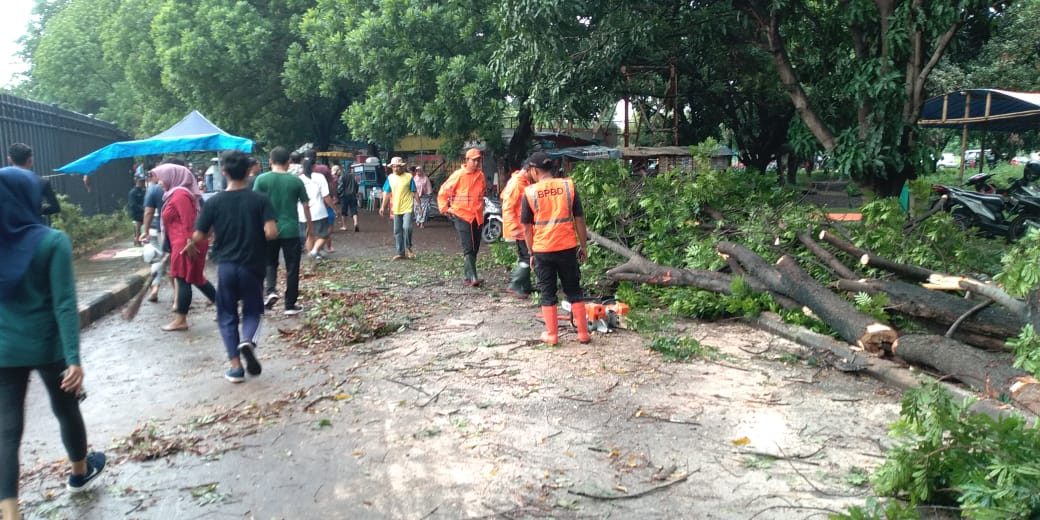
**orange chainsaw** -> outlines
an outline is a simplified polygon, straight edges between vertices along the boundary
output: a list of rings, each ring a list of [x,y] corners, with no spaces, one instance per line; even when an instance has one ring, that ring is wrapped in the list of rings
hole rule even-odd
[[[585,307],[590,330],[594,330],[601,333],[609,333],[622,326],[622,317],[627,315],[630,309],[627,304],[611,299],[605,299],[604,302],[611,302],[609,303],[596,303],[586,302]],[[560,304],[562,309],[566,314],[566,320],[574,326],[570,302],[564,301]]]

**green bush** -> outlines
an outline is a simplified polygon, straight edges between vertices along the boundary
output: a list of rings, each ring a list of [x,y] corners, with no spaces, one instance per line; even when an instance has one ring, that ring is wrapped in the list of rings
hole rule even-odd
[[[101,214],[88,217],[84,215],[80,206],[69,202],[65,195],[59,194],[58,197],[62,211],[52,216],[51,225],[67,234],[77,255],[91,250],[101,242],[119,234],[130,236],[133,232],[132,225],[125,208],[110,214]]]

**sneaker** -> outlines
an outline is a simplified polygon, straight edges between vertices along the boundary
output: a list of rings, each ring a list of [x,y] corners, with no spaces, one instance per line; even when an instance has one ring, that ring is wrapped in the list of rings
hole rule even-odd
[[[87,472],[82,475],[70,475],[67,484],[67,489],[72,492],[79,492],[88,488],[90,483],[102,472],[106,464],[106,458],[103,452],[91,452],[86,456]]]
[[[313,264],[317,264],[321,262],[323,257],[316,253],[310,252],[307,254],[309,261]]]
[[[301,313],[303,310],[301,307],[297,306],[292,306],[294,307],[287,308],[285,309],[283,314],[286,316],[294,316]]]
[[[356,225],[355,224],[354,229],[355,232],[359,232],[360,230],[358,225]]]
[[[255,344],[249,341],[245,341],[238,345],[238,351],[245,364],[245,370],[251,375],[256,376],[261,374],[262,370],[261,365],[255,355]]]
[[[244,382],[245,378],[245,369],[241,368],[229,368],[225,373],[225,378],[230,382],[235,384]]]
[[[265,298],[264,303],[264,307],[269,310],[273,308],[274,304],[279,300],[279,296],[275,293],[269,293]]]

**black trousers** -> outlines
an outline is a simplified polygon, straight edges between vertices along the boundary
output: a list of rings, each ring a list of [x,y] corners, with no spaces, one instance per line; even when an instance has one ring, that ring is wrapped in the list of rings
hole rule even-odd
[[[531,254],[527,247],[526,240],[520,239],[516,241],[518,257],[518,263],[523,264],[530,265]]]
[[[468,222],[454,216],[452,220],[459,237],[464,256],[469,255],[477,256],[481,242],[480,226],[476,220]]]
[[[0,500],[17,497],[19,476],[19,449],[24,427],[25,398],[30,373],[35,370],[39,373],[50,399],[52,412],[58,420],[63,444],[70,462],[84,460],[87,453],[86,433],[77,395],[61,390],[62,373],[68,366],[62,361],[33,367],[0,367]]]
[[[286,271],[286,289],[284,303],[286,309],[292,308],[297,304],[299,284],[299,274],[301,255],[301,241],[299,237],[271,240],[267,242],[267,256],[265,294],[276,293],[277,270],[279,263],[279,252],[284,256]]]
[[[535,252],[532,254],[534,262],[534,270],[537,275],[541,306],[554,306],[558,303],[557,292],[557,279],[560,284],[568,301],[574,303],[583,301],[583,294],[580,284],[580,270],[577,258],[577,247],[566,250],[546,253]]]
[[[179,314],[187,314],[192,300],[192,285],[183,278],[177,277],[177,308],[176,312]],[[211,301],[216,302],[216,288],[207,280],[206,284],[198,285],[194,285]]]

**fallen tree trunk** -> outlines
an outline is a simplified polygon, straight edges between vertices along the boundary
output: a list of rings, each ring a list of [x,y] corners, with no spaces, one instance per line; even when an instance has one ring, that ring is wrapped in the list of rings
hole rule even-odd
[[[989,397],[998,397],[1002,394],[1011,398],[1018,405],[1034,413],[1040,410],[1040,389],[1036,380],[1028,373],[1012,366],[1012,358],[1010,354],[983,351],[939,335],[910,334],[902,336],[892,345],[892,354],[908,362],[929,366],[962,382]]]
[[[920,379],[928,377],[923,374],[915,374],[887,359],[859,356],[846,345],[832,338],[783,322],[780,317],[770,313],[763,313],[760,317],[748,318],[747,322],[759,328],[816,350],[828,350],[843,360],[842,364],[853,370],[858,370],[887,383],[905,389],[917,388],[920,384]],[[1005,404],[984,395],[981,400],[976,400],[971,406],[972,411],[985,414],[996,419],[1016,413],[1020,413],[1027,418],[1030,428],[1036,424],[1036,415],[1026,415],[1030,410],[1023,412],[1009,410]],[[1012,389],[1023,401],[1028,402],[1033,398],[1029,394],[1040,389],[1040,385],[1027,381],[1020,385],[1016,383],[1012,385]],[[974,394],[950,383],[940,380],[936,381],[958,399],[976,398]]]
[[[811,252],[825,263],[835,273],[836,277],[844,279],[857,279],[862,277],[850,269],[836,258],[833,254],[821,246],[805,232],[798,232],[796,235],[799,241]]]
[[[732,294],[733,275],[713,271],[677,268],[658,264],[647,259],[631,249],[589,230],[587,235],[592,241],[626,259],[624,263],[607,271],[607,275],[612,279],[620,281],[630,281],[665,286],[690,286],[724,294]],[[783,295],[776,293],[756,279],[745,276],[745,281],[753,291],[769,293],[778,304],[787,309],[800,309],[802,305]]]
[[[860,311],[848,302],[818,283],[802,270],[793,257],[784,254],[776,264],[782,280],[790,289],[785,294],[806,305],[816,313],[822,321],[832,328],[844,339],[850,343],[857,345],[872,353],[880,352],[884,345],[895,341],[898,336],[895,330]]]
[[[818,283],[805,273],[793,258],[788,255],[783,255],[774,267],[754,252],[740,245],[729,242],[720,242],[717,246],[718,252],[736,258],[744,267],[750,276],[760,279],[771,290],[789,297],[811,309],[822,321],[832,328],[848,343],[859,346],[872,353],[880,352],[884,344],[890,343],[896,339],[897,333],[890,327],[857,310],[854,306]]]
[[[888,297],[890,310],[912,317],[934,321],[949,326],[972,309],[979,302],[970,300],[939,291],[928,290],[918,285],[895,280],[891,281],[867,280],[839,280],[836,284],[838,289],[850,292],[865,292],[869,294],[883,293]],[[995,337],[1004,339],[1018,335],[1025,322],[1021,316],[1002,307],[990,306],[977,312],[962,322],[959,327],[961,331]]]
[[[930,276],[936,274],[935,272],[921,267],[898,263],[872,253],[856,246],[827,231],[821,231],[819,238],[823,241],[855,258],[863,265],[891,272],[902,277],[917,281],[927,281]]]

